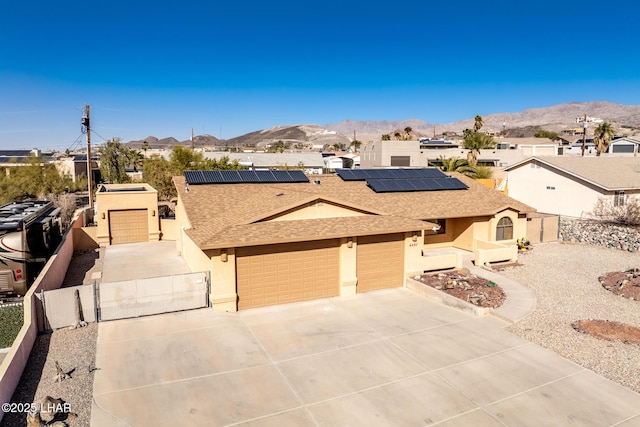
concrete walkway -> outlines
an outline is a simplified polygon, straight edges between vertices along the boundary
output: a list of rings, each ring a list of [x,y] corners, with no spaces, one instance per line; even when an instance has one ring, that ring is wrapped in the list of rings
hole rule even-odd
[[[237,313],[217,313],[207,309],[102,323],[99,329],[91,426],[241,425],[246,426],[288,425],[305,426],[335,425],[542,426],[640,426],[640,395],[503,329],[507,323],[491,315],[479,318],[432,301],[403,287],[368,293],[250,310]],[[519,316],[525,304],[505,315]]]
[[[524,318],[534,312],[536,307],[537,299],[533,290],[511,279],[505,277],[497,273],[474,265],[472,261],[474,253],[463,251],[463,266],[469,269],[472,274],[486,279],[492,281],[497,284],[503,289],[507,296],[506,300],[498,309],[493,310],[491,314],[511,323],[514,323]]]

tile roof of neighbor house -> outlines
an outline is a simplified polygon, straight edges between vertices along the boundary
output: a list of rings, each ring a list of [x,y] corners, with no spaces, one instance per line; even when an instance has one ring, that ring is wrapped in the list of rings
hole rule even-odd
[[[491,216],[505,209],[510,208],[523,213],[534,212],[533,208],[486,187],[462,175],[452,174],[469,186],[469,190],[397,193],[376,193],[363,181],[344,181],[337,175],[319,175],[320,184],[308,183],[282,183],[189,185],[189,192],[185,191],[185,177],[174,177],[174,181],[192,228],[185,232],[203,249],[209,249],[295,241],[313,240],[369,234],[431,229],[434,225],[423,220],[441,218]],[[310,204],[316,201],[323,201],[372,215],[307,220],[260,222]]]
[[[542,163],[606,190],[640,189],[640,158],[636,157],[608,156],[591,157],[571,156],[549,156],[531,157],[503,169],[509,171],[535,161]]]

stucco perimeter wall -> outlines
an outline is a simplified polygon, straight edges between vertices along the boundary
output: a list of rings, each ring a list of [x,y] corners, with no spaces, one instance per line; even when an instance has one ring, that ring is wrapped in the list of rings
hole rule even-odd
[[[191,225],[189,221],[181,199],[179,197],[176,207],[176,216],[175,220],[176,224],[176,246],[179,252],[182,253],[182,230],[191,228]],[[191,271],[197,271],[196,269]]]
[[[178,223],[175,219],[160,219],[161,240],[166,241],[176,241],[178,236],[178,232],[179,228]]]
[[[73,233],[83,225],[84,216],[80,215],[74,219],[71,226],[64,236],[63,240],[54,255],[50,258],[34,283],[25,295],[23,304],[24,312],[24,323],[7,355],[0,365],[0,404],[9,403],[24,370],[38,332],[38,318],[42,319],[42,313],[38,314],[41,307],[37,302],[36,294],[43,290],[59,289],[65,276],[74,251],[74,242]],[[4,412],[0,412],[0,421],[4,415]]]

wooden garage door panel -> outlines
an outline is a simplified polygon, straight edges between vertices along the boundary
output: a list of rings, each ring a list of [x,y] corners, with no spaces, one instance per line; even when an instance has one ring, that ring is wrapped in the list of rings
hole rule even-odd
[[[238,308],[243,309],[339,295],[339,240],[327,241],[272,245],[238,249],[236,253]]]
[[[143,242],[149,241],[147,209],[137,209],[135,210],[127,210],[109,211],[109,222],[111,241],[112,244]]]
[[[403,234],[392,234],[388,235],[366,236],[358,238],[356,261],[357,263],[357,292],[364,292],[373,290],[403,286],[404,272],[404,238]]]

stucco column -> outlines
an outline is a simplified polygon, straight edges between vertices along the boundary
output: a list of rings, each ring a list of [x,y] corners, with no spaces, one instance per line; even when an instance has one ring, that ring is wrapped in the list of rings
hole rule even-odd
[[[340,261],[340,296],[356,295],[356,288],[357,280],[356,269],[357,265],[356,263],[357,245],[356,238],[347,239],[342,237],[339,251]]]
[[[237,312],[237,306],[235,252],[234,248],[230,248],[225,251],[221,250],[216,250],[212,251],[211,262],[212,262],[211,285],[209,297],[213,310],[223,312]]]
[[[423,265],[422,250],[424,238],[421,231],[415,231],[416,240],[414,241],[414,232],[405,233],[404,245],[405,249],[404,256],[405,263],[404,268],[404,273],[405,277],[410,277],[424,273],[423,272]]]

